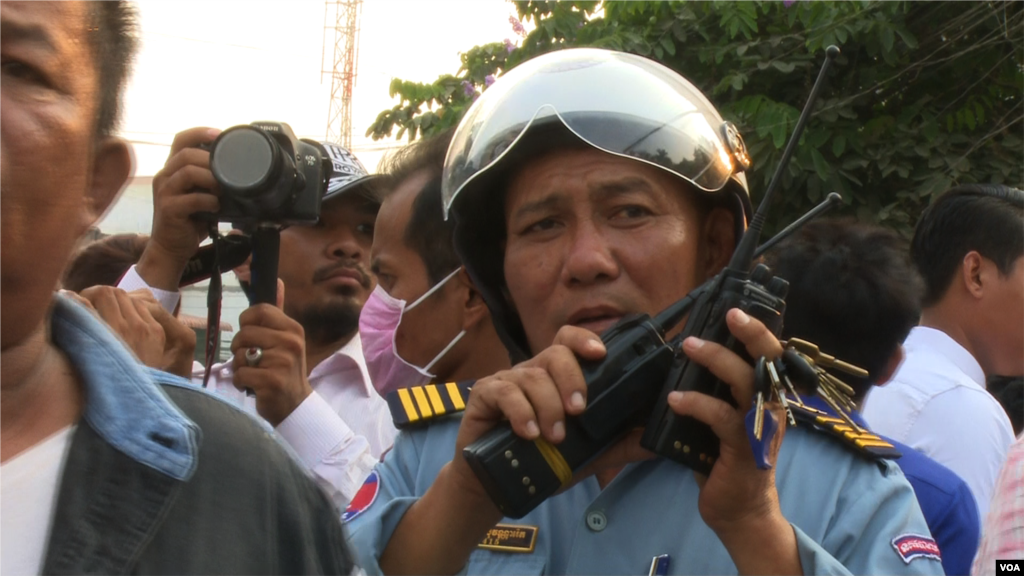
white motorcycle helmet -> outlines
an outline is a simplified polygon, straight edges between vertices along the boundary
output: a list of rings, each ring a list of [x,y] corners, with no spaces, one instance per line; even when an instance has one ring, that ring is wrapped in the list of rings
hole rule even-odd
[[[455,217],[455,248],[492,312],[492,319],[515,363],[531,356],[519,317],[508,299],[504,277],[502,245],[505,237],[503,208],[505,187],[510,172],[546,151],[585,146],[658,167],[684,180],[702,195],[731,209],[737,217],[737,240],[753,212],[743,171],[751,164],[741,137],[733,125],[724,121],[704,95],[686,79],[665,66],[639,56],[600,49],[566,49],[533,58],[503,75],[476,100],[456,129],[446,157],[442,182],[442,195],[446,217]]]

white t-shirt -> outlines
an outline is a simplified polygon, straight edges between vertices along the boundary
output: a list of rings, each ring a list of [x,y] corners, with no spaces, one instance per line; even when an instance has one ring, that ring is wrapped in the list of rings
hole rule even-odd
[[[75,426],[68,426],[0,466],[0,537],[2,544],[0,555],[0,572],[5,576],[19,576],[40,573],[49,536],[63,466]]]
[[[928,327],[919,326],[912,329],[904,344],[906,358],[890,382],[884,386],[872,388],[866,398],[862,414],[872,430],[908,445],[949,468],[965,481],[975,498],[981,521],[985,519],[995,482],[1014,438],[1011,425],[1004,409],[985,388],[985,376],[980,365],[968,351],[944,332]]]

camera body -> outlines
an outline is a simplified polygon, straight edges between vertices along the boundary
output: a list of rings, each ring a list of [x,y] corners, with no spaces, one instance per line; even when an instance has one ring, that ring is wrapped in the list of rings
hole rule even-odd
[[[255,122],[249,125],[236,126],[223,131],[211,145],[201,147],[210,151],[210,168],[221,189],[220,212],[214,216],[217,221],[228,222],[237,228],[250,231],[259,224],[294,225],[314,225],[319,218],[321,199],[326,190],[331,172],[331,160],[318,143],[298,139],[288,124],[279,122]]]

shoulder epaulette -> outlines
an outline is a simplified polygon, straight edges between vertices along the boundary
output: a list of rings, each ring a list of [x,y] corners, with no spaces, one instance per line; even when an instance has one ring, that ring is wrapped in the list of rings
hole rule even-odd
[[[866,429],[849,420],[837,417],[788,397],[790,410],[798,423],[802,423],[839,441],[844,445],[861,455],[873,460],[886,459],[896,459],[902,456],[901,452],[891,443]]]
[[[468,401],[470,389],[474,381],[465,381],[461,382],[433,383],[427,385],[402,388],[387,394],[386,399],[396,428],[400,429],[428,423],[442,417],[463,411]]]

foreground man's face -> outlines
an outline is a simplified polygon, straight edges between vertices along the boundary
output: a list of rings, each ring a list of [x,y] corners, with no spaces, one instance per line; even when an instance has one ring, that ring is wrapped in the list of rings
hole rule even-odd
[[[103,210],[89,193],[107,174],[94,174],[95,130],[98,101],[98,75],[87,36],[89,20],[85,4],[68,2],[3,2],[0,6],[0,50],[2,54],[2,79],[0,83],[0,242],[2,246],[2,279],[0,285],[2,308],[2,349],[21,341],[40,322],[74,242]]]
[[[505,202],[507,237],[504,268],[509,293],[524,325],[530,347],[535,353],[550,345],[557,331],[568,323],[600,334],[626,314],[635,312],[656,313],[695,288],[709,272],[704,246],[705,225],[684,182],[659,168],[587,148],[551,153],[531,162],[517,172],[509,186]]]

